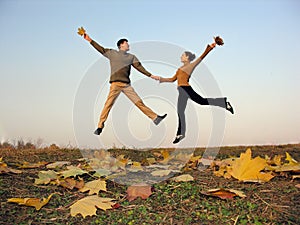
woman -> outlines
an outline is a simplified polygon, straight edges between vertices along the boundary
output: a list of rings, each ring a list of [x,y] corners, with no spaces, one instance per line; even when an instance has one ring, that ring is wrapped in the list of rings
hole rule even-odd
[[[160,82],[171,82],[178,81],[178,91],[179,93],[177,105],[178,121],[178,128],[176,137],[172,144],[175,144],[182,140],[185,136],[186,127],[185,120],[185,114],[184,114],[186,107],[188,98],[201,105],[209,105],[218,106],[224,108],[229,111],[233,114],[234,113],[233,108],[229,102],[227,102],[227,97],[221,98],[203,98],[193,90],[189,83],[189,79],[192,73],[195,68],[216,45],[223,45],[223,40],[219,37],[215,37],[215,42],[207,46],[205,50],[199,58],[198,58],[193,62],[191,62],[195,59],[195,55],[188,51],[184,52],[181,56],[181,61],[183,64],[177,71],[175,75],[171,78],[160,78]]]

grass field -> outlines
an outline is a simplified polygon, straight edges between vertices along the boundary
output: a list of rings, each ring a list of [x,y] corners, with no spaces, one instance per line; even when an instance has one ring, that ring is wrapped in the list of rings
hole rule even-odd
[[[299,179],[291,180],[291,174],[282,174],[265,183],[244,183],[234,179],[227,179],[215,176],[210,168],[203,170],[190,170],[186,172],[194,177],[194,181],[178,183],[170,180],[166,180],[153,185],[153,194],[145,200],[139,198],[130,202],[126,199],[126,191],[128,186],[107,180],[107,186],[108,192],[101,192],[98,196],[114,198],[120,204],[119,208],[103,211],[98,208],[96,216],[88,216],[84,218],[80,215],[71,217],[69,206],[79,199],[85,197],[87,193],[82,193],[77,190],[69,190],[60,186],[50,185],[34,185],[38,172],[46,168],[34,168],[32,169],[23,169],[21,174],[6,173],[0,174],[0,199],[1,203],[0,214],[0,224],[122,224],[169,224],[281,224],[300,224],[299,212],[300,189],[295,186],[300,183]],[[48,162],[69,161],[74,165],[78,165],[77,159],[83,158],[81,152],[77,149],[0,149],[0,157],[10,168],[17,168],[16,165],[25,161],[33,163],[44,161]],[[232,156],[239,156],[241,152],[245,152],[247,147],[251,147],[253,156],[260,156],[264,158],[265,154],[271,157],[280,154],[285,155],[285,151],[290,153],[295,160],[300,161],[300,144],[295,145],[261,146],[246,146],[222,147],[217,158],[222,159]],[[22,206],[7,202],[7,199],[17,197],[21,198],[32,197],[40,198],[48,196],[52,193],[56,193],[46,205],[38,211],[32,207]],[[214,188],[228,188],[243,191],[247,197],[222,200],[217,198],[204,195],[200,192]],[[146,152],[140,154],[138,150],[126,149],[110,149],[111,154],[115,156],[122,154],[136,161],[142,161]],[[205,149],[199,148],[193,154],[201,155]],[[155,150],[146,153],[150,157]],[[91,179],[86,174],[85,180]]]

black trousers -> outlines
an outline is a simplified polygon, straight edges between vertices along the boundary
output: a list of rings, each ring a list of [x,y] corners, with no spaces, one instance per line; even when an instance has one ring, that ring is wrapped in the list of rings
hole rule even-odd
[[[179,93],[177,105],[178,121],[178,126],[177,135],[185,135],[186,130],[185,111],[187,103],[187,100],[190,99],[197,103],[201,105],[207,105],[218,106],[224,108],[226,108],[226,99],[225,97],[219,98],[204,98],[202,97],[193,90],[191,86],[178,86],[178,91]]]

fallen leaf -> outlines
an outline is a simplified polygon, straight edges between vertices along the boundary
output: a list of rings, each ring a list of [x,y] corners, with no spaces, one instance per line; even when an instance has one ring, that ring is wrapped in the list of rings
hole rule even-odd
[[[61,168],[62,167],[66,165],[70,165],[72,163],[68,161],[59,161],[57,162],[51,163],[46,166],[46,168],[51,169]]]
[[[178,176],[171,179],[172,180],[176,182],[184,182],[193,181],[194,179],[191,175],[187,174],[183,174],[183,175]]]
[[[296,184],[298,185],[295,185],[295,187],[300,188],[300,184]]]
[[[283,172],[296,171],[294,172],[300,171],[300,165],[299,163],[297,164],[284,164],[275,168],[274,169],[275,172]]]
[[[84,180],[79,177],[79,181],[78,181],[73,178],[67,177],[69,178],[61,179],[58,181],[58,185],[63,186],[61,187],[67,188],[71,190],[75,188],[80,189],[84,186]]]
[[[119,167],[123,169],[125,169],[125,167],[127,164],[129,160],[127,158],[126,159],[124,155],[120,155],[116,157],[117,160],[116,165]]]
[[[95,175],[94,173],[93,176],[100,177],[105,177],[111,174],[112,172],[110,170],[102,169],[93,170],[95,171]]]
[[[58,177],[57,173],[55,171],[51,170],[47,171],[39,171],[38,176],[40,178],[36,178],[34,183],[37,184],[47,184],[51,182],[52,180],[56,180]]]
[[[243,198],[247,196],[241,191],[239,191],[232,189],[228,189],[219,188],[215,189],[211,189],[205,192],[200,192],[205,195],[210,196],[218,197],[222,199],[232,199],[237,196]]]
[[[296,179],[300,179],[300,175],[293,175],[292,178],[292,180]]]
[[[168,150],[163,150],[162,149],[161,154],[163,158],[163,160],[157,162],[164,164],[167,164],[170,160],[174,158],[174,156],[170,156],[170,154]]]
[[[167,176],[173,171],[171,170],[156,170],[158,171],[154,171],[150,174],[153,176],[161,176],[159,177]]]
[[[8,167],[7,164],[1,161],[0,162],[0,174],[5,173],[12,173],[19,174],[23,172],[20,170],[13,169]],[[1,159],[2,161],[2,158]]]
[[[82,192],[90,191],[89,192],[88,194],[90,195],[94,194],[98,194],[101,190],[106,192],[107,191],[106,186],[106,181],[100,180],[95,180],[90,182],[89,182],[85,184],[83,188],[80,189],[81,193]]]
[[[47,198],[43,198],[42,200],[38,198],[11,198],[7,200],[7,202],[16,203],[20,204],[18,205],[23,205],[35,207],[37,209],[35,210],[40,210],[42,207],[48,203],[53,194],[52,194]]]
[[[143,171],[143,168],[139,162],[133,162],[130,168],[127,169],[131,172],[134,172]]]
[[[65,178],[69,177],[74,176],[74,177],[80,175],[85,174],[88,172],[81,169],[78,167],[73,166],[69,166],[68,169],[68,170],[61,172],[61,175]]]
[[[20,168],[27,169],[38,168],[43,167],[49,163],[44,161],[36,163],[32,163],[24,161],[23,164],[19,164],[18,167]]]
[[[286,153],[286,159],[284,159],[290,163],[287,163],[291,165],[295,165],[299,164],[296,160],[292,158],[290,154],[287,152]]]
[[[127,195],[126,197],[129,201],[133,201],[134,200],[138,197],[141,197],[143,199],[147,199],[152,193],[152,187],[146,184],[138,184],[128,187],[127,191]]]
[[[78,201],[72,205],[70,206],[71,212],[71,216],[76,216],[77,214],[81,214],[83,217],[84,218],[87,216],[91,216],[96,215],[97,208],[101,209],[105,211],[108,209],[112,209],[112,208],[115,204],[113,201],[116,199],[108,198],[102,198],[97,195],[93,195],[84,198]]]
[[[253,159],[251,159],[251,149],[247,149],[245,153],[241,153],[240,158],[235,159],[232,164],[232,171],[229,172],[231,176],[241,181],[248,182],[266,182],[268,181],[274,177],[271,173],[264,173],[260,172],[267,166],[266,160],[259,157],[257,157]]]

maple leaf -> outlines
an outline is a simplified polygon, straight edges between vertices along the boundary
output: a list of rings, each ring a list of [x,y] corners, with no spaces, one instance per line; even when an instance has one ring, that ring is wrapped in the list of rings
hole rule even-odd
[[[228,189],[218,188],[216,189],[211,189],[207,191],[201,192],[202,194],[210,196],[218,197],[222,199],[232,199],[237,196],[243,198],[247,196],[241,191],[239,191],[232,189]]]
[[[296,160],[292,158],[290,154],[287,152],[286,153],[286,159],[284,159],[290,163],[287,164],[292,165],[299,164]]]
[[[103,177],[104,176],[105,177],[111,174],[112,172],[110,170],[102,169],[93,170],[97,173],[93,174],[93,176],[99,177]]]
[[[73,176],[76,177],[74,176],[85,174],[88,172],[81,169],[79,167],[71,166],[70,166],[66,168],[68,169],[68,170],[61,172],[62,176],[65,178]]]
[[[132,201],[139,197],[141,197],[143,199],[147,199],[152,193],[152,187],[146,184],[138,184],[130,186],[129,186],[127,190],[127,194],[126,198],[130,201]]]
[[[78,32],[77,33],[81,36],[85,34],[86,32],[84,28],[83,27],[79,27],[81,28],[78,28]]]
[[[293,171],[295,172],[300,171],[300,163],[298,162],[294,159],[291,156],[287,151],[286,153],[286,157],[285,161],[287,161],[287,163],[282,164],[280,160],[278,164],[278,159],[276,163],[273,163],[277,166],[267,166],[266,169],[271,171],[280,172],[286,172]],[[276,156],[275,156],[273,161],[269,161],[271,164],[274,161]],[[280,158],[281,160],[281,157]]]
[[[162,149],[161,154],[163,158],[163,160],[157,162],[164,164],[167,164],[170,160],[174,158],[174,157],[172,154],[170,157],[170,154],[168,150],[163,150]]]
[[[91,216],[96,215],[97,208],[101,209],[105,211],[108,209],[112,209],[115,204],[115,202],[112,202],[116,199],[108,198],[102,198],[96,195],[92,195],[84,198],[78,201],[72,205],[70,206],[71,212],[71,216],[76,216],[77,214],[81,214],[83,217],[84,218],[87,216]]]
[[[49,163],[44,161],[36,163],[32,163],[24,161],[23,164],[18,165],[19,168],[27,169],[38,168],[43,167]]]
[[[172,180],[176,182],[184,182],[193,181],[194,179],[191,175],[187,174],[183,174],[183,175],[178,176],[171,179]]]
[[[67,188],[71,190],[75,188],[80,189],[84,186],[84,180],[80,178],[79,177],[79,181],[78,181],[73,178],[67,177],[69,178],[61,179],[58,181],[58,185],[63,186],[61,187]]]
[[[42,207],[48,203],[53,194],[52,194],[47,198],[43,198],[42,200],[38,198],[11,198],[7,200],[7,202],[16,203],[20,204],[18,205],[23,205],[35,207],[37,209],[35,210],[40,210]]]
[[[264,182],[268,181],[274,177],[274,176],[269,173],[263,173],[259,172],[262,171],[267,165],[266,160],[259,157],[257,157],[253,159],[251,159],[251,149],[247,149],[245,153],[241,153],[240,158],[235,159],[232,164],[232,169],[233,170],[229,171],[230,175],[237,179],[241,181],[248,182]]]
[[[46,166],[46,168],[51,169],[61,168],[62,167],[66,165],[70,165],[72,163],[68,161],[59,161],[57,162],[51,163]]]
[[[38,176],[40,178],[36,178],[34,183],[37,184],[47,184],[51,182],[52,180],[56,180],[58,177],[57,173],[55,171],[51,170],[47,171],[39,171]]]
[[[131,172],[134,172],[143,171],[143,168],[139,162],[133,162],[130,168],[127,169]]]
[[[90,182],[89,182],[85,184],[83,188],[80,189],[81,192],[84,192],[89,191],[89,195],[96,194],[98,194],[101,190],[106,192],[107,191],[106,186],[106,181],[100,180],[95,180]]]
[[[123,169],[125,169],[125,167],[127,164],[129,160],[127,158],[123,158],[126,156],[122,155],[120,155],[115,159],[117,160],[116,163],[117,166]]]
[[[167,176],[173,171],[171,170],[157,170],[155,171],[154,171],[150,174],[153,176],[161,176],[159,177]]]
[[[0,174],[5,173],[12,173],[19,174],[23,172],[20,170],[13,169],[8,167],[6,163],[2,162],[2,158],[1,157],[0,164]]]

